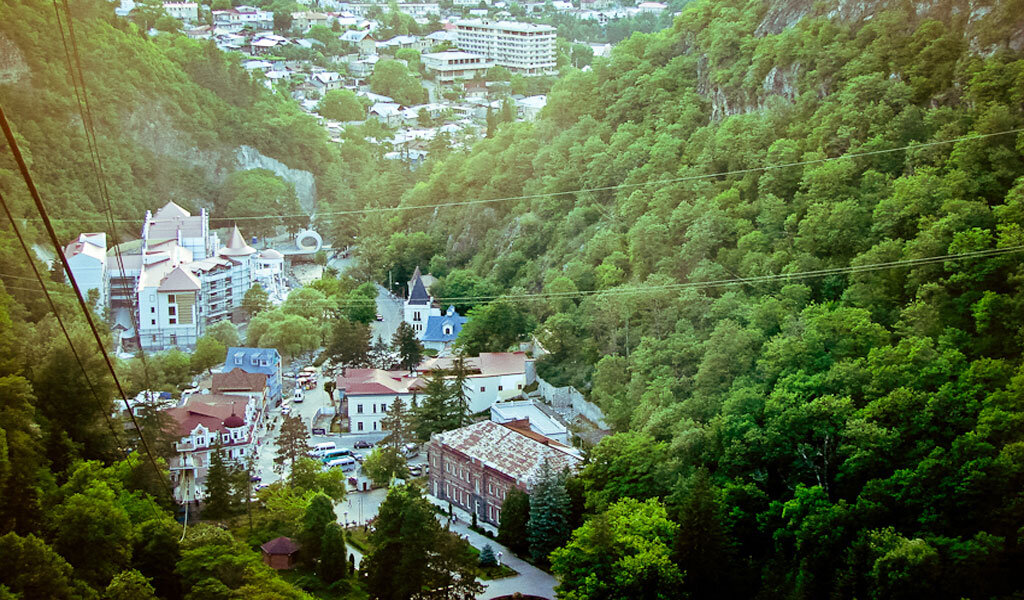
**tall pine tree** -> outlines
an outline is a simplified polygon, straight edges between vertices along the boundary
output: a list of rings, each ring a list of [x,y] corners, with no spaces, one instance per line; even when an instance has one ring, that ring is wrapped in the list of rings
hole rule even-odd
[[[426,380],[426,384],[423,390],[425,396],[415,411],[415,432],[418,438],[424,441],[428,440],[432,434],[450,429],[451,390],[441,371],[432,371]]]
[[[321,539],[321,554],[318,573],[325,583],[331,584],[345,577],[348,571],[347,547],[343,528],[336,522],[332,521],[326,524]]]
[[[406,409],[402,400],[396,396],[381,421],[381,428],[389,433],[383,438],[382,443],[391,447],[400,452],[404,445],[412,440],[412,430],[411,415]]]
[[[554,471],[547,460],[542,463],[541,470],[530,496],[530,516],[527,526],[531,555],[536,563],[547,565],[551,552],[562,545],[568,540],[570,532],[568,524],[570,504],[562,475]]]
[[[292,467],[298,459],[306,455],[309,451],[308,432],[301,418],[297,416],[290,415],[285,417],[278,438],[278,449],[275,458],[275,463],[283,465],[287,464],[290,474]]]
[[[322,540],[326,525],[337,522],[332,500],[324,494],[318,492],[309,502],[302,519],[301,539],[304,558],[311,563],[321,558]]]
[[[512,487],[508,492],[501,508],[498,532],[498,541],[517,554],[524,555],[529,549],[529,542],[527,525],[530,517],[530,497],[517,487]]]
[[[392,346],[394,350],[399,356],[399,364],[405,369],[411,372],[421,362],[423,355],[423,346],[417,338],[416,333],[410,325],[403,321],[399,325],[392,339]]]
[[[470,388],[469,379],[470,371],[466,363],[464,354],[460,352],[455,355],[451,370],[447,374],[451,379],[449,385],[451,398],[449,414],[450,422],[450,428],[457,428],[467,425],[470,420],[469,392]]]
[[[219,442],[210,453],[210,465],[207,473],[205,489],[206,493],[205,498],[206,504],[203,511],[204,516],[215,519],[227,517],[233,512],[235,502],[233,491],[233,474],[225,463],[221,446]]]

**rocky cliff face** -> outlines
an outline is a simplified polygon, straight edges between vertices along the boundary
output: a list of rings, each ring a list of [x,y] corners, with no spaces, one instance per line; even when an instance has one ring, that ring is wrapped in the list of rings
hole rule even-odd
[[[962,33],[973,51],[981,55],[991,54],[1001,49],[1024,51],[1024,14],[1013,13],[1008,3],[997,0],[921,0],[910,4],[910,25],[929,19],[937,19]],[[799,92],[803,66],[798,62],[774,64],[755,88],[746,83],[743,89],[725,88],[712,82],[706,58],[698,62],[698,91],[707,97],[711,105],[711,119],[717,120],[733,115],[762,110],[773,97],[794,101]],[[808,18],[822,17],[855,29],[868,22],[879,12],[887,9],[908,6],[895,0],[831,0],[824,2],[813,0],[775,0],[765,4],[763,13],[752,33],[756,39],[780,34]],[[823,83],[816,92],[820,98],[829,94],[829,83]]]
[[[294,187],[302,210],[308,214],[312,214],[315,209],[316,197],[316,185],[314,176],[311,172],[303,170],[293,169],[278,160],[268,157],[252,147],[244,145],[236,148],[235,155],[238,170],[243,170],[260,168],[270,170],[283,179],[291,183]]]

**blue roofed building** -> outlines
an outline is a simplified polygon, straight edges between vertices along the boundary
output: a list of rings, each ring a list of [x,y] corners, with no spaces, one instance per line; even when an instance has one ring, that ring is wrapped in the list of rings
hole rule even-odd
[[[440,351],[451,348],[464,324],[468,321],[468,317],[461,316],[455,310],[454,306],[449,306],[444,315],[432,315],[428,317],[425,329],[420,339],[424,347]]]
[[[277,350],[272,348],[257,348],[233,347],[228,349],[223,372],[228,373],[237,368],[248,373],[258,373],[267,375],[267,385],[270,399],[277,401],[282,398],[282,362],[281,357]]]

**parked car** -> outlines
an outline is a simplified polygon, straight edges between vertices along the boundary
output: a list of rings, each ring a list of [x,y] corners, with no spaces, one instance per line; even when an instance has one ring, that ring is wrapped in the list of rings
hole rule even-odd
[[[411,458],[417,456],[419,453],[419,448],[416,444],[412,443],[408,443],[403,446],[402,451],[406,458]]]
[[[408,468],[409,473],[411,477],[420,477],[423,473],[421,466],[417,465],[413,465]]]
[[[355,452],[351,454],[353,455],[352,456],[358,463],[363,463],[365,459],[364,455],[362,453]]]
[[[296,377],[296,373],[288,371],[290,372],[284,372],[283,376],[287,378],[292,378]]]
[[[373,444],[370,442],[361,440],[354,443],[353,447],[357,449],[366,449],[373,448]]]
[[[376,321],[383,321],[384,319],[383,315],[380,313],[376,313],[375,317]]]

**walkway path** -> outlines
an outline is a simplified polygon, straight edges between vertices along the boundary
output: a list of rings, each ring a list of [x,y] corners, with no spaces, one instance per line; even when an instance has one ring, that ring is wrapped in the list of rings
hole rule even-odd
[[[486,600],[519,592],[525,595],[532,595],[551,599],[555,598],[554,589],[558,582],[553,576],[518,558],[508,549],[494,540],[469,529],[471,518],[470,514],[454,506],[453,511],[458,520],[450,529],[454,532],[468,539],[469,543],[477,549],[482,549],[485,545],[490,544],[496,555],[501,554],[501,562],[518,572],[516,576],[490,581],[483,581],[485,588],[484,592],[476,597],[480,600]],[[448,503],[427,494],[428,500],[447,511]],[[447,518],[439,513],[438,518],[444,526],[448,523]],[[484,524],[480,526],[494,532],[494,527]]]

